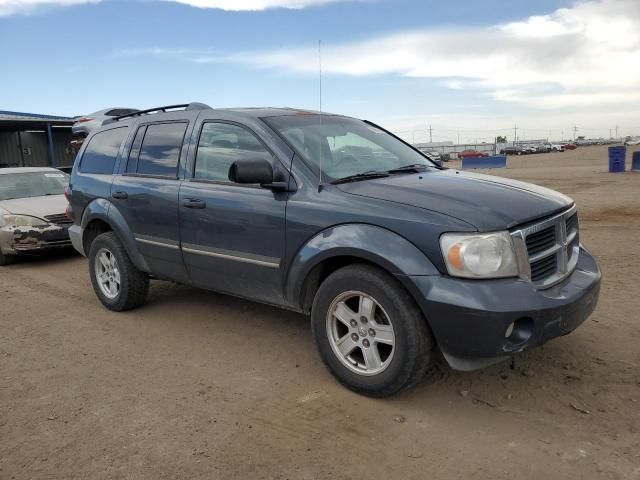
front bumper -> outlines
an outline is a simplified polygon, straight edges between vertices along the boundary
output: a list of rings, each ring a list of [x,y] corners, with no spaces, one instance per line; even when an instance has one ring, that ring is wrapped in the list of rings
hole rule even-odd
[[[44,227],[25,227],[7,226],[0,228],[0,249],[3,254],[11,255],[36,253],[50,249],[63,248],[67,248],[71,246],[67,229],[65,226],[52,224]]]
[[[441,276],[417,276],[407,277],[415,290],[415,295],[427,318],[441,350],[452,368],[460,370],[472,370],[501,360],[512,354],[540,345],[551,339],[571,332],[586,320],[597,304],[600,288],[601,274],[596,262],[588,251],[581,247],[578,262],[573,273],[561,283],[544,290],[537,290],[527,280],[509,279],[474,281]],[[507,329],[515,321],[514,334],[506,338]]]

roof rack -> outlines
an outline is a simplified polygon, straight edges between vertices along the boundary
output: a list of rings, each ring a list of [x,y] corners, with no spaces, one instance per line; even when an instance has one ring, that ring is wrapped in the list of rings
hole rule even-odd
[[[162,112],[166,112],[170,110],[183,109],[186,111],[210,109],[211,107],[203,103],[197,102],[193,102],[186,104],[180,104],[157,107],[149,109],[140,110],[127,114],[107,119],[101,125],[105,125],[116,122],[122,119]]]

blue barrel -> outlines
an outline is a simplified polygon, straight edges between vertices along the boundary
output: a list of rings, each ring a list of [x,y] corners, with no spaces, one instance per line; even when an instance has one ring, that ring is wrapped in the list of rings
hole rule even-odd
[[[613,146],[608,148],[609,158],[609,172],[624,172],[625,170],[626,146]]]
[[[632,165],[631,170],[634,171],[640,171],[640,151],[635,151],[637,152],[633,152],[632,159]]]

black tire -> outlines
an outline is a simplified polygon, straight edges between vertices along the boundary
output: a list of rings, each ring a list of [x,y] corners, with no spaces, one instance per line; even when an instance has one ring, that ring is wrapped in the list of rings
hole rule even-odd
[[[15,256],[4,254],[0,249],[0,266],[4,266],[12,264],[15,260]]]
[[[414,386],[422,379],[429,368],[435,364],[435,341],[424,317],[412,298],[399,282],[382,270],[365,264],[355,264],[343,268],[333,273],[321,284],[314,298],[311,317],[312,329],[317,348],[324,363],[339,382],[348,388],[358,393],[375,397],[385,397]],[[356,372],[344,365],[333,349],[327,325],[328,312],[334,300],[349,291],[358,291],[372,297],[386,313],[393,328],[395,339],[393,354],[386,368],[379,373],[369,376]]]
[[[88,258],[91,282],[95,292],[102,304],[108,309],[114,311],[125,311],[139,307],[145,302],[149,287],[149,278],[147,274],[138,270],[131,261],[121,242],[113,232],[106,232],[96,237],[91,244]],[[119,290],[114,298],[109,298],[100,288],[96,273],[96,257],[98,253],[105,250],[110,252],[116,259],[120,275],[120,281]]]

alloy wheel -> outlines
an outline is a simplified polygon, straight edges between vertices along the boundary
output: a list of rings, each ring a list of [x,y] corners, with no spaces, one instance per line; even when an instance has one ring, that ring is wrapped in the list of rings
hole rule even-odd
[[[382,307],[372,296],[362,292],[354,291],[349,291],[343,293],[334,299],[327,313],[327,333],[332,350],[340,362],[350,370],[361,375],[369,376],[376,375],[384,371],[390,364],[395,351],[395,336],[391,319]]]
[[[116,257],[111,251],[105,248],[101,248],[96,254],[94,262],[94,267],[96,279],[99,287],[104,296],[111,300],[115,299],[119,294],[121,286],[121,278],[120,271]]]

